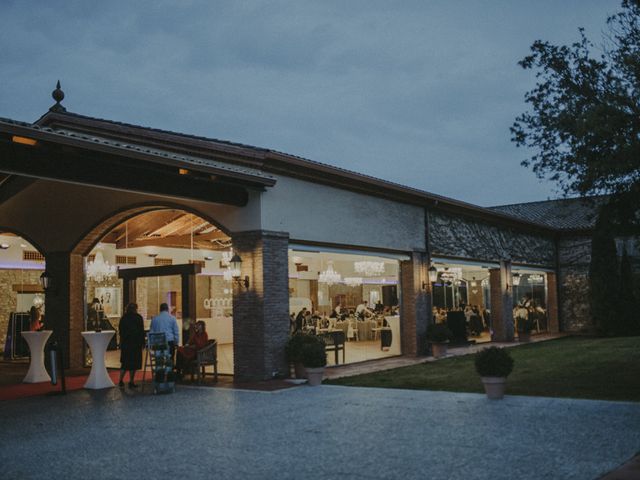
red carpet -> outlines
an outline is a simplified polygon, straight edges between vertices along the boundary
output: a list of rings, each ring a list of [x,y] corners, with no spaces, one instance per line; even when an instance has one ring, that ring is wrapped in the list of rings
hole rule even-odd
[[[61,392],[61,386],[59,381],[55,386],[48,382],[31,384],[24,383],[0,387],[0,400],[8,400],[21,398],[40,395],[46,395],[52,392]],[[82,389],[84,384],[88,378],[88,374],[79,376],[66,377],[66,390],[70,391]],[[117,384],[119,377],[119,370],[109,370],[109,374],[113,382]],[[142,381],[142,371],[138,371],[135,376],[136,382]],[[125,383],[129,380],[128,372],[125,377]],[[147,380],[149,380],[151,374],[147,371]]]

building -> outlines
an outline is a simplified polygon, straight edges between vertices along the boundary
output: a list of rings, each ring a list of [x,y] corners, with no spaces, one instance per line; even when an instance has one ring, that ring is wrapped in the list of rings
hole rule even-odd
[[[164,300],[187,327],[195,319],[206,319],[210,335],[220,340],[224,369],[240,380],[265,379],[289,370],[282,352],[291,330],[290,315],[306,307],[324,318],[313,320],[313,330],[343,329],[347,338],[347,362],[397,355],[426,355],[425,333],[434,308],[447,309],[466,304],[478,306],[476,340],[512,340],[514,336],[513,302],[532,301],[542,313],[537,320],[536,331],[571,331],[589,326],[583,265],[588,264],[588,247],[584,238],[591,226],[542,210],[544,205],[562,205],[553,201],[488,209],[268,149],[104,120],[67,112],[61,103],[64,95],[58,87],[53,93],[56,104],[34,124],[0,119],[0,243],[0,287],[6,294],[0,308],[0,333],[11,332],[10,315],[44,303],[44,323],[63,345],[71,367],[83,366],[86,354],[80,332],[86,329],[91,301],[98,297],[101,316],[115,328],[123,305],[135,300],[148,321]],[[365,304],[385,311],[384,326],[379,320],[325,319],[340,305],[347,312]],[[391,345],[381,350],[381,330],[391,330]],[[234,271],[229,261],[234,253],[243,261]],[[44,271],[50,284],[45,292],[38,282]],[[431,283],[429,269],[436,274]]]

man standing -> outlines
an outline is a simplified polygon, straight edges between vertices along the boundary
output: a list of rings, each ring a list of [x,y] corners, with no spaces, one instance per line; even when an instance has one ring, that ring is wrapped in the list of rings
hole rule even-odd
[[[172,358],[173,358],[175,349],[179,342],[179,331],[176,318],[170,314],[168,304],[162,303],[160,306],[160,313],[152,319],[150,329],[151,333],[165,333],[167,341],[169,345]]]

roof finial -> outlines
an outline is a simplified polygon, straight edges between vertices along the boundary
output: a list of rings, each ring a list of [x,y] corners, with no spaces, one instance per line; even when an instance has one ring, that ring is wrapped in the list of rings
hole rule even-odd
[[[61,89],[60,82],[58,79],[57,83],[56,88],[52,93],[53,99],[57,102],[48,110],[55,112],[66,112],[66,109],[60,103],[65,97],[64,93]]]

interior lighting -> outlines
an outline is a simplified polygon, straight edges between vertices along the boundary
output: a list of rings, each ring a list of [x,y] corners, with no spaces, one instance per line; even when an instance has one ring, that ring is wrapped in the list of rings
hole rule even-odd
[[[362,274],[366,276],[378,276],[383,275],[385,271],[384,262],[368,261],[362,261],[360,262],[354,262],[354,268],[356,273]]]
[[[340,283],[342,278],[340,274],[336,272],[333,268],[333,261],[328,261],[327,269],[319,274],[318,279],[319,282],[328,284],[329,285]]]
[[[109,264],[110,263],[104,260],[102,252],[98,250],[95,255],[95,259],[87,264],[87,277],[98,283],[115,278],[117,271],[117,267]]]
[[[26,137],[18,136],[13,135],[15,136],[12,136],[12,141],[15,143],[31,146],[33,146],[37,145],[37,140]]]

